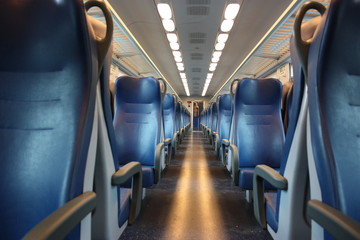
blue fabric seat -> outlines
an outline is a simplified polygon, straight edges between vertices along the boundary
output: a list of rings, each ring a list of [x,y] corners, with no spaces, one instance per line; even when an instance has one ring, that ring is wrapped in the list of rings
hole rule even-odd
[[[308,169],[306,151],[306,117],[308,106],[308,98],[305,90],[306,86],[303,66],[300,62],[299,55],[296,49],[294,39],[292,36],[290,43],[291,58],[294,71],[294,80],[288,100],[288,127],[282,154],[280,169],[273,169],[263,165],[255,167],[254,184],[254,209],[255,215],[261,226],[268,229],[274,239],[310,239],[310,229],[304,217],[305,211],[305,207],[303,203],[307,197],[308,187],[307,183]],[[304,24],[301,28],[303,39],[310,41],[320,20],[320,16],[311,20]],[[274,180],[273,185],[278,189],[276,193],[264,193],[263,188],[264,181]],[[262,204],[264,196],[266,201],[266,207]]]
[[[284,133],[282,123],[280,110],[281,94],[281,82],[275,79],[257,79],[245,78],[240,80],[236,88],[234,98],[233,120],[232,121],[230,145],[231,157],[230,164],[234,183],[243,189],[251,190],[253,185],[252,176],[252,172],[256,165],[261,164],[266,164],[275,168],[280,168],[280,160],[284,139]],[[239,179],[239,175],[244,177]]]
[[[217,107],[218,107],[217,112],[218,112],[217,127],[218,131],[216,137],[216,146],[220,160],[223,160],[222,155],[224,151],[220,146],[221,146],[222,139],[229,139],[231,122],[232,114],[232,102],[231,95],[229,94],[225,94],[218,97],[217,102],[218,102]],[[223,162],[224,164],[225,166],[225,162]]]
[[[6,37],[0,38],[0,86],[0,157],[1,161],[0,176],[2,194],[0,204],[0,236],[5,239],[28,239],[63,238],[76,239],[91,237],[91,213],[96,206],[96,195],[93,191],[93,184],[96,146],[97,139],[96,86],[99,75],[99,69],[110,43],[112,32],[111,18],[106,17],[109,30],[105,37],[102,50],[97,50],[97,43],[90,24],[88,24],[83,2],[67,0],[60,1],[29,1],[22,2],[4,1],[0,9],[1,28],[6,32]],[[46,217],[60,214],[62,218],[69,213],[68,208],[85,213],[72,215],[68,220],[62,221]],[[109,14],[104,4],[98,3],[101,9]],[[90,7],[95,2],[89,1],[86,6]],[[62,228],[62,232],[56,232],[56,228]],[[41,228],[45,228],[49,232],[44,232]],[[86,216],[87,220],[79,223]]]
[[[118,155],[118,161],[120,165],[124,165],[132,161],[136,161],[140,162],[143,168],[143,187],[150,187],[159,180],[161,172],[161,161],[164,156],[164,145],[162,135],[162,95],[160,81],[152,77],[136,78],[124,76],[116,79],[116,106],[114,120],[113,119]]]
[[[310,142],[308,146],[310,181],[310,190],[311,200],[308,204],[307,214],[312,220],[312,239],[360,239],[360,192],[357,185],[360,181],[360,160],[359,124],[360,114],[359,108],[360,98],[360,86],[359,82],[360,70],[359,66],[360,58],[359,44],[360,40],[360,30],[358,24],[360,20],[360,2],[353,0],[347,1],[332,1],[319,25],[309,50],[308,58],[304,58],[308,63],[309,107],[309,125],[308,138]]]
[[[176,96],[171,94],[166,94],[164,98],[163,109],[164,127],[164,131],[165,145],[167,163],[170,163],[170,159],[173,154],[172,151],[173,151],[173,147],[175,144],[176,139],[174,138],[175,130],[176,118],[175,120],[176,112]]]
[[[140,212],[142,195],[142,171],[140,163],[131,162],[124,166],[120,166],[118,159],[118,152],[112,120],[112,100],[109,88],[110,69],[113,51],[111,46],[108,52],[104,63],[101,70],[100,80],[98,86],[97,98],[99,123],[98,126],[98,141],[97,156],[95,176],[95,187],[98,197],[97,206],[97,211],[94,212],[92,224],[92,239],[118,239],[128,223],[132,224],[135,220]],[[100,37],[105,34],[106,26],[96,19],[89,18],[94,28],[96,35]],[[132,180],[134,177],[134,183],[131,189],[120,188],[120,184],[125,182],[128,179]],[[118,175],[128,175],[128,177],[118,177]],[[130,201],[130,194],[132,197]]]
[[[218,130],[217,130],[218,112],[218,106],[217,102],[215,102],[211,105],[212,119],[211,117],[210,128],[210,140],[212,145],[216,148],[215,143],[216,134]]]

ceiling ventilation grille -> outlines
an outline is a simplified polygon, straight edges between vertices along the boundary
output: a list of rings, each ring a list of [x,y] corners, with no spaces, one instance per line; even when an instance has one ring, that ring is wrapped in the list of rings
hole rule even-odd
[[[205,43],[206,34],[205,33],[197,32],[192,32],[194,33],[189,33],[189,42],[192,44],[201,44]]]
[[[203,54],[201,53],[191,53],[191,60],[202,60],[203,58]]]
[[[192,72],[194,73],[198,73],[201,72],[201,68],[192,68]]]
[[[192,16],[205,16],[209,15],[209,7],[205,6],[189,6],[191,7],[187,7],[187,15]]]
[[[210,4],[210,0],[187,0],[187,4],[190,5],[208,5]]]

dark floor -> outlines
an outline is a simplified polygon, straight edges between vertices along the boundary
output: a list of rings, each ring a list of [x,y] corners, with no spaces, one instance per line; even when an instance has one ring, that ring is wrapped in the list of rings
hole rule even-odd
[[[270,235],[259,227],[253,215],[252,206],[245,201],[245,193],[233,185],[227,171],[217,159],[215,153],[200,131],[188,132],[171,163],[166,169],[159,184],[148,190],[144,199],[141,213],[137,221],[131,226],[127,227],[120,239],[217,239],[271,239]]]

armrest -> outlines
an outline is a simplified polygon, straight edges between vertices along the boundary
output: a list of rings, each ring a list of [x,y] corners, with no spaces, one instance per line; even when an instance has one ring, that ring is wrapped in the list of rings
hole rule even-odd
[[[309,200],[307,207],[307,214],[311,219],[315,221],[330,233],[334,237],[337,239],[360,239],[360,223],[349,217],[338,210],[324,203],[317,200]]]
[[[270,167],[263,165],[257,165],[254,171],[253,182],[253,193],[254,209],[254,213],[255,217],[263,229],[267,228],[266,227],[265,205],[264,190],[264,180],[268,181],[271,185],[281,190],[287,190],[287,179],[285,178],[279,173]]]
[[[232,158],[233,158],[231,162],[232,162],[232,175],[233,181],[236,187],[238,185],[239,175],[239,160],[238,147],[236,145],[232,144],[229,145],[231,146],[229,146],[232,153]]]
[[[226,165],[226,146],[227,148],[230,144],[229,140],[227,139],[222,139],[221,145],[222,147],[222,162],[225,167]]]
[[[164,145],[167,146],[167,156],[166,163],[169,164],[170,164],[170,161],[172,153],[172,139],[168,138],[166,140],[165,138]]]
[[[157,184],[160,178],[161,174],[161,158],[164,148],[164,143],[160,143],[156,146],[155,155],[155,184]]]
[[[112,175],[112,184],[115,185],[119,185],[126,182],[126,181],[132,177],[133,178],[132,189],[131,201],[129,217],[129,224],[132,224],[136,219],[140,212],[141,207],[142,193],[142,168],[140,163],[138,162],[131,162],[120,168],[117,172]]]
[[[228,139],[222,139],[222,145],[226,146],[230,146],[230,143]]]
[[[170,144],[171,146],[171,140],[172,142],[171,138],[168,138],[164,140],[164,145],[167,146]]]
[[[38,224],[31,230],[26,234],[24,238],[25,240],[36,239],[62,239],[66,237],[73,229],[76,225],[80,223],[83,218],[94,210],[96,206],[96,194],[93,192],[84,192],[84,193],[73,199],[54,212]]]

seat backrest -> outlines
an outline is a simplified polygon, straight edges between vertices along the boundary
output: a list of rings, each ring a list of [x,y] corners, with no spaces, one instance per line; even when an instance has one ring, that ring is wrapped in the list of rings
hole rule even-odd
[[[233,131],[231,142],[239,147],[239,167],[254,167],[259,164],[266,164],[272,167],[279,167],[284,139],[284,133],[282,123],[280,110],[281,98],[281,81],[274,79],[259,79],[243,78],[237,85],[234,98],[234,103],[232,131]]]
[[[218,103],[214,102],[211,107],[212,108],[211,112],[212,110],[211,128],[211,129],[213,132],[217,132],[217,123],[218,117],[217,104]]]
[[[218,105],[218,114],[217,127],[220,140],[220,142],[224,139],[229,139],[231,122],[232,115],[232,111],[231,106],[232,108],[232,102],[231,95],[229,94],[225,94],[219,97],[217,107]]]
[[[288,125],[287,123],[288,121],[287,116],[288,118],[288,110],[291,106],[288,101],[292,91],[293,81],[289,81],[283,84],[282,93],[281,110],[283,122],[284,128],[285,133],[286,133]]]
[[[360,70],[359,66],[360,58],[360,29],[358,25],[360,21],[360,2],[353,0],[347,1],[332,1],[315,34],[313,42],[310,47],[308,62],[309,100],[309,112],[311,136],[311,143],[317,176],[310,174],[311,185],[318,179],[320,190],[320,196],[313,187],[311,193],[311,198],[320,200],[360,222],[360,193],[354,185],[360,182],[360,144],[359,140],[360,100]]]
[[[116,106],[114,120],[114,127],[117,145],[119,164],[123,165],[131,161],[137,161],[146,166],[154,166],[155,151],[156,145],[161,141],[162,115],[162,101],[160,85],[159,81],[152,77],[135,78],[133,77],[123,76],[116,79]]]
[[[175,131],[180,131],[181,127],[180,128],[181,122],[181,103],[177,101],[176,100],[175,111]]]
[[[165,135],[165,139],[168,138],[172,138],[175,130],[175,111],[176,105],[175,107],[176,101],[176,99],[174,95],[170,94],[166,94],[164,98],[163,111],[164,121]]]
[[[3,2],[0,11],[1,26],[5,34],[0,40],[0,116],[0,157],[1,161],[0,176],[0,190],[3,194],[0,203],[1,218],[0,234],[3,239],[20,239],[33,227],[47,216],[70,200],[86,191],[92,191],[94,166],[89,163],[89,151],[96,148],[90,140],[93,134],[96,86],[98,75],[98,63],[95,43],[91,28],[87,22],[83,1],[64,0],[60,2],[40,0],[42,1]],[[71,233],[70,238],[79,239],[80,226]],[[94,165],[95,156],[92,157]]]

